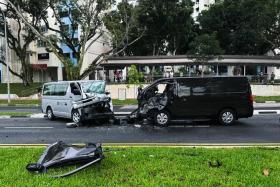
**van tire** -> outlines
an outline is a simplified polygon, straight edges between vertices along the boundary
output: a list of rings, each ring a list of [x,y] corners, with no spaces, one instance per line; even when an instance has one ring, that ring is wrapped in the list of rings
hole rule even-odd
[[[219,123],[222,125],[229,126],[233,124],[234,124],[235,120],[236,120],[236,116],[235,112],[231,109],[225,109],[221,111],[219,115]]]
[[[81,121],[81,116],[78,110],[73,110],[71,116],[72,121],[77,124],[80,123],[81,123],[82,119]]]
[[[47,118],[52,121],[53,119],[54,121],[55,117],[53,113],[53,111],[51,107],[47,107],[46,114],[47,114]]]
[[[164,110],[160,111],[157,111],[154,116],[154,120],[155,124],[159,126],[164,127],[168,126],[168,125],[170,121],[170,116],[169,112],[168,112]]]

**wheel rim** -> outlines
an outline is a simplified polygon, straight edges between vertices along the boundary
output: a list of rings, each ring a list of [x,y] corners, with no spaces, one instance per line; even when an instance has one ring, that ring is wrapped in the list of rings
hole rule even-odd
[[[52,119],[52,117],[53,115],[51,110],[49,109],[47,113],[48,118],[51,119]]]
[[[73,122],[78,123],[80,122],[80,114],[78,112],[74,112],[72,118]]]
[[[168,118],[167,114],[163,113],[159,113],[157,116],[157,120],[158,124],[163,125],[164,125],[168,122]]]
[[[233,119],[234,121],[234,117],[232,113],[230,112],[225,112],[224,114],[223,112],[222,119],[225,124],[229,124],[232,123]]]

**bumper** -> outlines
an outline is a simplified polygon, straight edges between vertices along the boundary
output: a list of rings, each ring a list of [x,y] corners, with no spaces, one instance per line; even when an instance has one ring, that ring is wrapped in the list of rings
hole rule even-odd
[[[114,117],[114,113],[109,109],[111,108],[103,108],[91,106],[91,107],[82,108],[81,111],[82,120],[84,121],[98,119],[112,119]]]

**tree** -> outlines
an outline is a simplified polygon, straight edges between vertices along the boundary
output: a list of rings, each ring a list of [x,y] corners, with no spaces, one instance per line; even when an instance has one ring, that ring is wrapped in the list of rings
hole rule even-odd
[[[139,4],[134,7],[125,2],[118,5],[118,10],[113,12],[110,16],[113,23],[109,26],[107,26],[108,30],[113,34],[115,38],[119,38],[119,36],[125,29],[122,19],[128,17],[131,21],[132,27],[129,38],[135,39],[139,35],[139,31],[145,29],[144,35],[136,42],[125,50],[125,55],[132,55],[136,56],[149,55],[159,55],[174,54],[172,55],[181,54],[185,54],[185,52],[188,48],[188,45],[195,35],[193,28],[194,28],[194,22],[191,16],[193,9],[192,2],[189,0],[170,0],[164,1],[152,0],[138,0]]]
[[[135,65],[131,65],[131,66],[128,72],[128,83],[131,84],[139,84],[144,77],[143,73],[139,72],[138,71],[136,66]]]
[[[191,48],[190,52],[189,50],[189,55],[190,53],[192,60],[193,58],[195,62],[203,65],[212,60],[216,58],[221,59],[221,55],[225,53],[224,52],[221,48],[219,44],[219,42],[216,38],[216,33],[214,33],[210,35],[206,34],[203,34],[195,38],[195,40],[190,44]],[[204,71],[202,68],[202,77],[204,72]]]
[[[199,23],[203,33],[210,34],[216,31],[217,35],[217,38],[219,41],[222,48],[225,52],[225,54],[236,55],[262,55],[266,53],[271,48],[271,44],[263,39],[260,35],[261,31],[260,32],[261,26],[259,26],[260,22],[255,22],[262,17],[263,19],[263,12],[268,1],[266,0],[225,0],[220,3],[217,3],[211,6],[209,10],[203,12],[198,18]]]
[[[33,73],[32,68],[29,61],[29,54],[27,53],[30,44],[36,40],[36,35],[32,32],[30,32],[30,29],[22,22],[20,17],[16,13],[16,11],[12,8],[10,4],[0,3],[4,9],[3,11],[6,17],[9,21],[3,19],[3,15],[1,16],[0,23],[0,28],[4,28],[4,22],[5,20],[8,26],[7,32],[9,48],[14,51],[19,60],[21,64],[21,73],[12,70],[10,66],[9,68],[11,73],[16,76],[23,80],[24,85],[28,85],[32,80]],[[28,23],[35,28],[39,30],[39,25],[41,18],[45,13],[45,9],[47,6],[46,2],[40,2],[36,0],[30,0],[26,1],[20,0],[10,0],[14,5],[20,8],[20,11],[24,13],[27,18]],[[0,35],[4,38],[4,29],[0,30]],[[6,66],[5,59],[2,59],[0,62]]]
[[[275,54],[276,55],[277,54],[277,50],[279,50],[280,46],[280,1],[274,0],[267,0],[264,4],[264,6],[261,11],[261,14],[257,14],[255,22],[259,33],[261,37],[264,41],[269,43],[271,47],[271,49]]]
[[[95,70],[98,65],[105,60],[104,57],[110,53],[116,54],[120,53],[126,49],[126,47],[132,44],[138,40],[138,37],[132,41],[126,41],[129,29],[125,30],[128,32],[123,33],[123,40],[124,42],[117,46],[110,46],[108,50],[99,54],[93,59],[88,68],[81,72],[81,68],[84,62],[84,57],[89,51],[90,47],[98,41],[102,37],[109,37],[104,28],[102,18],[105,14],[105,13],[112,4],[112,0],[86,0],[82,1],[78,0],[49,0],[48,8],[52,10],[54,19],[56,20],[59,27],[55,28],[50,25],[46,16],[42,17],[43,22],[48,29],[55,33],[54,35],[45,36],[42,32],[30,24],[24,16],[10,0],[6,0],[16,12],[16,13],[27,26],[35,33],[37,37],[48,43],[48,51],[54,53],[63,64],[65,68],[68,80],[78,79],[82,79],[86,77]],[[73,63],[69,57],[64,54],[61,44],[63,44],[70,48],[77,60],[77,64]],[[65,29],[65,25],[63,19],[66,12],[67,18],[70,23],[71,27]],[[78,39],[75,36],[77,26],[80,29],[81,33]]]
[[[111,40],[114,47],[114,53],[115,53],[119,50],[117,46],[124,46],[128,41],[132,41],[136,39],[140,36],[142,37],[145,32],[145,28],[138,24],[137,17],[137,8],[133,7],[134,6],[124,1],[118,4],[116,10],[114,10],[105,15],[103,20],[106,27],[109,31],[111,35]],[[124,50],[120,53],[117,54],[121,56],[132,55],[133,55],[133,49],[134,45],[130,46],[129,46]],[[127,33],[124,39],[123,33]]]

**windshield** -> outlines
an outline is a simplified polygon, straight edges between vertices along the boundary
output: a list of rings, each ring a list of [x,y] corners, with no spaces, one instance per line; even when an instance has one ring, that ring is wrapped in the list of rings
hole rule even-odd
[[[99,81],[95,81],[97,82],[82,82],[81,85],[82,89],[84,93],[94,93],[101,94],[105,93],[105,82]]]

